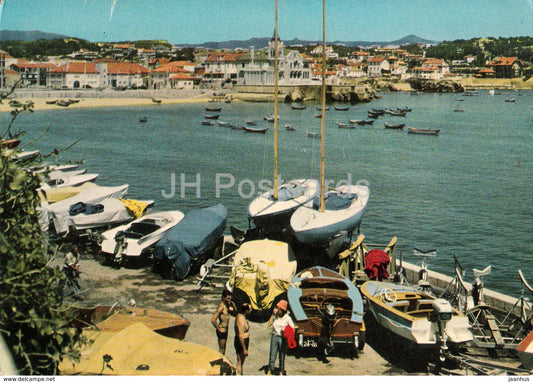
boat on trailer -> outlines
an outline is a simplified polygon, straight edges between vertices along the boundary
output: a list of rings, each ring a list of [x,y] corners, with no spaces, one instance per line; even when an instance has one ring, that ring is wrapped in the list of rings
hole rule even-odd
[[[336,344],[351,345],[355,351],[363,349],[365,344],[365,327],[363,319],[364,314],[362,297],[356,286],[347,278],[332,270],[318,266],[302,270],[291,280],[287,293],[290,309],[296,325],[296,338],[301,348],[311,347],[320,349],[326,355],[331,352]]]

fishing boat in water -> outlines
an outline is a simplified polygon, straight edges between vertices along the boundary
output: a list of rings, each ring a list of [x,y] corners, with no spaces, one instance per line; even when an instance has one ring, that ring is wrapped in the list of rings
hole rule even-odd
[[[204,118],[210,120],[214,120],[218,119],[220,115],[218,114],[210,115],[206,114],[205,113]]]
[[[307,106],[303,105],[292,104],[291,107],[291,109],[298,110],[305,110]]]
[[[409,127],[408,126],[407,131],[409,134],[428,135],[438,135],[440,131],[439,129],[423,129],[411,127]]]
[[[395,125],[384,122],[384,124],[385,128],[390,129],[403,129],[405,125],[406,124],[399,124]]]
[[[327,355],[336,344],[340,344],[353,346],[355,350],[362,350],[365,344],[365,326],[363,320],[364,311],[362,297],[356,286],[347,278],[332,270],[318,266],[302,270],[292,279],[287,292],[289,305],[296,325],[296,338],[301,348],[310,347],[317,347]]]
[[[246,132],[255,133],[265,134],[269,129],[268,127],[254,128],[255,127],[244,126],[244,129]]]
[[[351,108],[347,106],[336,106],[334,107],[336,111],[347,111]]]
[[[447,344],[458,345],[464,344],[473,339],[468,318],[452,307],[447,300],[436,297],[418,286],[413,286],[377,281],[368,281],[360,286],[361,293],[368,301],[368,309],[377,323],[394,334],[419,346],[438,348],[443,352],[447,350]]]

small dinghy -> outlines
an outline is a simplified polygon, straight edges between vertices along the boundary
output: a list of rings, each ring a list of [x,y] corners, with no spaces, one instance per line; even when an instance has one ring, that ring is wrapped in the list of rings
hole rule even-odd
[[[364,314],[362,297],[356,286],[347,278],[332,270],[319,266],[303,270],[292,279],[288,289],[288,302],[295,321],[296,328],[296,337],[300,348],[311,347],[315,348],[321,346],[326,355],[332,350],[335,344],[352,345],[356,351],[363,349],[365,342],[365,329],[363,319]]]
[[[181,221],[166,233],[165,237],[156,244],[154,251],[154,269],[165,276],[170,277],[176,280],[182,280],[187,277],[192,269],[201,265],[202,261],[208,257],[215,249],[219,243],[226,227],[227,219],[227,209],[221,203],[217,205],[201,209],[193,210],[187,213]]]
[[[101,244],[101,250],[108,260],[113,260],[116,265],[122,265],[125,259],[130,260],[135,257],[138,258],[144,254],[158,242],[168,231],[182,220],[185,215],[179,211],[162,211],[148,214],[127,224],[115,228],[107,231],[102,234],[103,240]]]
[[[45,179],[41,184],[41,189],[57,188],[73,186],[79,186],[83,184],[88,182],[92,182],[98,178],[99,174],[91,174],[71,175],[65,172],[54,172],[53,177],[49,177],[46,181]]]

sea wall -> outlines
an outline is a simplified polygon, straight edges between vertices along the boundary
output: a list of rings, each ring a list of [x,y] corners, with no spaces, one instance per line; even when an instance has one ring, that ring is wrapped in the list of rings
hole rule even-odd
[[[364,102],[368,102],[374,99],[378,98],[374,86],[370,84],[362,85],[327,85],[326,90],[326,98],[328,102],[349,102],[353,103]],[[299,102],[317,100],[321,99],[321,84],[315,85],[289,86],[278,86],[278,93],[281,99],[286,102]],[[274,86],[233,85],[233,90],[236,98],[244,101],[271,102],[273,101]]]
[[[512,310],[517,315],[521,315],[520,306],[518,298],[512,297],[484,287],[484,301],[491,306],[508,312]],[[428,278],[431,286],[444,291],[454,280],[454,278],[440,273],[429,270],[428,273]],[[421,267],[404,261],[403,262],[402,266],[405,271],[405,275],[408,281],[413,284],[417,283]],[[472,290],[472,284],[465,282],[466,287]],[[531,304],[528,304],[527,311],[531,314]],[[398,259],[396,262],[398,268],[401,265]]]

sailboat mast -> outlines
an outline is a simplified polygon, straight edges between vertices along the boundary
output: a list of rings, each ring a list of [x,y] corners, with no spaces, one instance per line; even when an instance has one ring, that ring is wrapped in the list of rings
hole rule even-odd
[[[320,174],[321,177],[320,182],[321,189],[320,192],[320,212],[324,212],[325,206],[324,207],[325,191],[325,118],[326,96],[326,0],[323,0],[323,30],[322,53],[322,102],[321,125],[321,151]]]
[[[274,39],[275,37],[274,46],[275,53],[274,58],[274,168],[273,197],[276,201],[278,197],[278,130],[278,68],[279,64],[278,59],[278,0],[275,0],[275,26]]]

